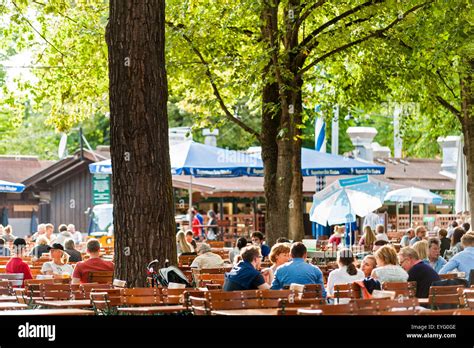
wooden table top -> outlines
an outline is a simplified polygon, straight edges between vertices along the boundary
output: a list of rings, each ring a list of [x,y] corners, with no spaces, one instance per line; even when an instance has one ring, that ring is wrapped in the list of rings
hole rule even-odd
[[[91,301],[89,299],[85,299],[83,300],[45,300],[36,300],[35,303],[36,304],[46,307],[61,308],[87,308],[92,307]]]
[[[0,302],[0,311],[8,310],[12,310],[19,309],[28,308],[28,305],[24,304],[21,304],[17,302]]]
[[[221,310],[214,310],[210,312],[214,315],[236,316],[255,315],[264,315],[269,316],[274,315],[276,316],[278,312],[278,308],[258,308],[256,309],[243,309]]]
[[[165,306],[167,305],[163,305],[161,306],[154,306],[132,307],[120,307],[117,309],[119,313],[138,314],[144,314],[165,313],[173,313],[180,312],[186,310],[185,306],[179,305],[173,305]]]
[[[0,303],[3,302],[16,302],[17,300],[16,296],[0,296]]]
[[[90,310],[76,309],[68,308],[70,309],[29,309],[23,310],[1,311],[0,316],[54,316],[77,315],[95,315],[94,311]]]

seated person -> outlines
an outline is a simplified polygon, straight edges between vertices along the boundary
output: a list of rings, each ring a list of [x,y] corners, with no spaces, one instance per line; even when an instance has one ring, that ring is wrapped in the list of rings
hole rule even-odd
[[[269,258],[272,263],[272,266],[264,270],[266,274],[268,270],[268,279],[266,279],[267,283],[271,284],[273,280],[276,269],[290,260],[290,244],[286,243],[276,243],[271,249],[270,253]]]
[[[231,271],[225,274],[225,280],[223,288],[224,291],[249,290],[259,289],[264,290],[269,289],[269,285],[265,281],[264,277],[258,270],[260,267],[262,257],[260,248],[255,246],[247,246],[242,249],[240,255],[243,260],[233,267]]]
[[[409,228],[405,233],[400,242],[401,247],[404,247],[409,246],[410,242],[411,239],[415,237],[415,231],[413,228]]]
[[[328,244],[334,245],[337,247],[341,242],[342,238],[344,234],[345,227],[343,226],[335,226],[334,228],[334,232],[331,236],[328,241]]]
[[[54,243],[58,243],[64,246],[64,241],[65,243],[66,239],[72,239],[73,237],[73,235],[69,232],[67,227],[65,224],[61,224],[58,228],[59,233],[56,238]]]
[[[35,246],[30,253],[30,257],[31,256],[38,259],[42,256],[43,253],[48,253],[49,251],[49,242],[48,238],[44,235],[40,235],[36,240],[36,244]]]
[[[100,251],[101,245],[97,239],[89,239],[86,245],[86,251],[90,258],[85,261],[78,262],[74,270],[72,278],[72,284],[84,283],[88,283],[89,272],[102,271],[114,271],[114,265],[112,262],[103,260],[100,257]]]
[[[455,255],[443,266],[439,272],[439,274],[445,274],[456,269],[460,272],[464,272],[467,280],[470,281],[470,272],[474,267],[474,232],[470,232],[463,235],[461,239],[461,242],[464,248],[463,250]]]
[[[64,251],[69,255],[69,262],[73,262],[75,263],[81,261],[82,261],[82,257],[81,253],[77,250],[75,248],[75,242],[73,239],[69,239],[67,240],[66,240],[64,245],[65,249]]]
[[[441,243],[439,239],[437,238],[430,238],[428,241],[428,253],[427,257],[423,261],[427,264],[431,266],[438,273],[441,269],[447,262],[445,259],[440,256]]]
[[[237,239],[235,246],[230,252],[229,250],[229,259],[232,264],[236,264],[239,262],[236,262],[236,257],[241,254],[240,253],[243,248],[247,246],[248,242],[246,238],[242,237],[241,237]]]
[[[448,250],[449,250],[451,243],[451,239],[449,238],[447,238],[447,233],[448,233],[446,229],[441,228],[439,231],[440,243],[440,256],[444,256],[445,251]]]
[[[411,247],[405,247],[400,250],[398,257],[399,256],[400,265],[407,271],[409,276],[407,281],[416,281],[417,285],[416,290],[416,298],[428,298],[431,285],[434,281],[440,280],[439,276],[434,269],[425,263],[421,260],[420,260],[416,250]]]
[[[306,263],[305,261],[307,257],[307,250],[304,244],[300,242],[296,242],[291,246],[290,253],[292,260],[282,265],[276,270],[272,284],[271,289],[278,290],[283,289],[283,287],[295,283],[303,285],[308,284],[320,284],[323,289],[323,296],[326,297],[326,292],[324,288],[323,277],[321,270],[316,266]]]
[[[3,239],[7,242],[12,242],[17,238],[14,234],[13,236],[13,230],[12,226],[8,225],[5,227],[4,228],[3,235],[0,236]]]
[[[358,244],[361,246],[364,246],[364,250],[371,251],[376,240],[376,237],[374,233],[369,225],[367,225],[363,227],[364,232],[363,236],[360,239]]]
[[[261,248],[262,259],[265,259],[270,253],[270,247],[267,245],[263,244],[264,240],[264,236],[261,232],[257,231],[256,231],[252,233],[251,238],[252,244]]]
[[[379,281],[371,277],[372,272],[376,267],[377,266],[375,257],[372,255],[368,255],[364,257],[364,258],[361,265],[361,269],[364,274],[365,278],[364,279],[364,284],[368,292],[372,293],[374,289],[381,290],[381,285]]]
[[[211,268],[218,268],[224,266],[224,261],[220,255],[211,252],[211,248],[208,244],[202,243],[198,249],[198,256],[195,258],[190,266],[192,268],[202,269]]]
[[[375,252],[375,256],[377,264],[377,268],[372,271],[371,277],[378,280],[382,283],[387,282],[406,282],[409,276],[407,272],[403,268],[398,265],[398,260],[396,251],[394,247],[390,245],[384,245],[379,249]]]
[[[26,243],[25,239],[21,238],[16,238],[13,242],[13,251],[14,255],[9,261],[6,266],[6,273],[23,273],[24,275],[23,280],[33,279],[30,268],[22,259],[25,253],[26,249]]]
[[[10,256],[11,254],[10,250],[9,249],[6,245],[5,247],[5,240],[2,238],[0,238],[0,256]]]
[[[337,256],[338,269],[333,270],[329,274],[327,282],[327,290],[328,296],[334,296],[334,287],[335,285],[351,283],[364,280],[365,277],[363,272],[356,268],[354,255],[350,249],[345,248],[338,251]]]
[[[41,273],[47,275],[63,276],[64,275],[72,276],[73,271],[73,267],[67,263],[69,259],[69,255],[64,252],[64,247],[59,243],[54,243],[50,248],[50,253],[52,261],[43,263],[41,270]]]
[[[186,255],[195,254],[195,250],[193,246],[187,241],[186,235],[184,231],[179,231],[176,236],[177,248],[177,254],[178,256],[182,255]]]
[[[187,230],[186,233],[186,241],[192,246],[194,250],[197,250],[197,245],[196,241],[193,237],[193,231],[191,230]]]
[[[382,240],[387,242],[388,244],[390,241],[387,234],[385,233],[385,229],[384,225],[378,224],[376,227],[376,241],[378,241]]]
[[[426,234],[426,228],[423,226],[417,226],[415,230],[415,237],[410,240],[410,246],[411,246],[417,242],[423,240]]]

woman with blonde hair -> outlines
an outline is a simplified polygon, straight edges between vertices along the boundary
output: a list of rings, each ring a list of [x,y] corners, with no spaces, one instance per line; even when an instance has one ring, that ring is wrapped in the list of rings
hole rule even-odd
[[[52,261],[47,262],[43,263],[43,265],[41,269],[41,273],[45,275],[62,276],[66,275],[71,277],[73,272],[73,268],[69,263],[68,265],[69,255],[64,251],[64,247],[59,243],[55,243],[49,248]]]
[[[364,249],[368,251],[372,250],[374,244],[376,240],[376,237],[374,233],[369,225],[365,225],[363,231],[364,229],[364,233],[363,235],[359,241],[359,245],[364,247]]]
[[[262,271],[264,274],[268,271],[268,279],[266,279],[268,284],[272,283],[276,269],[290,260],[290,244],[286,243],[276,243],[271,249],[269,256],[270,261],[272,262],[272,266]]]
[[[31,256],[38,259],[42,256],[43,253],[48,253],[50,248],[48,244],[51,242],[48,239],[45,235],[40,235],[36,240],[36,244],[35,246],[30,253],[30,257]]]
[[[397,253],[394,247],[390,245],[385,245],[378,249],[375,253],[375,258],[377,262],[377,267],[372,272],[372,278],[379,280],[381,283],[386,282],[406,282],[408,279],[408,273],[398,264],[398,260]]]
[[[423,260],[428,258],[429,249],[428,242],[427,240],[423,240],[417,242],[412,245],[412,248],[416,251],[418,255],[420,260]]]
[[[190,254],[195,252],[194,248],[193,247],[190,243],[188,243],[186,239],[186,235],[184,231],[179,231],[176,236],[177,246],[177,250],[178,256],[185,254]]]

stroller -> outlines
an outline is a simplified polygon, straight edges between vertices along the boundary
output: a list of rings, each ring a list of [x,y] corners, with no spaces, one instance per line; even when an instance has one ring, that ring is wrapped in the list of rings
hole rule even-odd
[[[154,287],[160,285],[160,284],[164,287],[168,287],[170,283],[174,283],[185,284],[185,288],[190,288],[194,286],[189,283],[188,279],[178,267],[173,266],[169,266],[169,260],[165,260],[165,267],[157,270],[153,267],[158,265],[159,261],[155,259],[147,265],[147,275],[151,277],[152,281],[151,286]]]

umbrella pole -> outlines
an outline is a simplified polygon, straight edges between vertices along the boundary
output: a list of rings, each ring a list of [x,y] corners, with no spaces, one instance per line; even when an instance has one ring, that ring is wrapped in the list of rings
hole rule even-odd
[[[413,227],[412,219],[413,215],[413,203],[414,202],[410,201],[410,213],[409,218],[410,228]]]
[[[189,213],[190,219],[189,224],[189,228],[192,229],[193,212],[192,207],[193,202],[192,201],[192,172],[190,172],[189,190]]]

